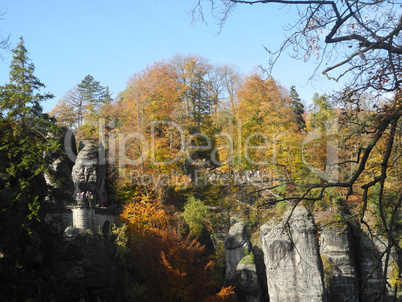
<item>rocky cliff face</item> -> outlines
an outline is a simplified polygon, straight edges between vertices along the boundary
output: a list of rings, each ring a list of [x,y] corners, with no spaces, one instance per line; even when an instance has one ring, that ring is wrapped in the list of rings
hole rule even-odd
[[[92,301],[115,302],[124,301],[124,283],[123,276],[118,273],[122,268],[116,253],[116,246],[109,240],[89,230],[79,229],[72,227],[73,222],[71,209],[59,209],[47,214],[46,220],[55,230],[64,231],[63,240],[58,241],[55,245],[57,256],[52,264],[55,272],[50,282],[54,283],[52,297],[42,298],[51,301],[75,301],[88,302]],[[53,172],[60,175],[61,183],[55,183],[48,175],[44,175],[48,184],[59,188],[69,199],[59,199],[65,203],[73,202],[77,193],[91,191],[94,195],[94,202],[103,203],[107,198],[105,189],[106,167],[101,157],[103,151],[101,146],[95,141],[81,141],[77,152],[75,137],[71,132],[64,130],[59,139],[64,151],[62,154],[46,154],[47,158],[52,163]],[[93,209],[84,208],[89,211]]]
[[[74,160],[77,155],[76,143],[74,134],[69,130],[65,128],[61,128],[61,130],[57,138],[62,148],[62,154],[47,154],[46,159],[52,163],[51,167],[56,178],[59,182],[58,184],[47,174],[44,175],[47,184],[60,189],[61,196],[53,196],[50,198],[57,198],[58,201],[71,202],[74,191],[74,187],[73,182],[71,175],[74,164]]]
[[[359,301],[359,287],[357,271],[356,270],[354,252],[351,248],[353,245],[353,236],[349,227],[325,227],[322,231],[320,237],[320,252],[324,267],[326,289],[327,291],[328,301],[351,302],[355,302]]]
[[[298,206],[289,218],[289,212],[285,213],[282,219],[276,218],[269,221],[260,228],[260,242],[254,241],[252,246],[244,223],[236,223],[232,225],[225,242],[227,262],[226,279],[232,285],[236,285],[236,292],[239,302],[264,302],[268,301],[317,302],[332,301],[336,302],[381,301],[402,301],[402,297],[394,298],[395,288],[390,287],[390,278],[393,267],[400,257],[396,250],[392,250],[389,261],[387,279],[388,285],[383,288],[383,274],[385,266],[385,249],[384,238],[378,237],[370,238],[364,230],[355,222],[326,225],[318,233],[313,217],[305,207]],[[250,262],[244,250],[254,251],[254,259]],[[259,258],[265,259],[262,264]],[[385,289],[385,295],[380,295]]]
[[[385,290],[388,301],[402,301],[402,297],[400,296],[398,300],[392,298],[395,289],[389,286],[390,277],[392,270],[392,263],[400,263],[401,254],[398,255],[395,249],[391,249],[387,273],[387,286],[383,288],[383,280],[386,256],[385,255],[385,247],[387,243],[386,239],[381,236],[371,238],[364,232],[360,230],[358,240],[358,248],[357,255],[358,267],[360,274],[359,279],[360,283],[360,287],[364,287],[361,293],[361,300],[371,302],[377,301],[380,293]]]
[[[387,273],[387,287],[383,287],[384,282],[385,254],[385,247],[386,241],[382,236],[370,238],[366,232],[354,223],[352,224],[346,224],[342,227],[328,227],[323,229],[320,236],[320,251],[324,266],[324,274],[326,281],[326,290],[329,301],[345,301],[349,302],[362,301],[366,302],[383,301],[401,301],[393,298],[395,289],[389,285],[392,268],[392,263],[398,263],[398,253],[393,249],[390,256]],[[379,295],[385,290],[385,295]]]
[[[271,222],[261,227],[261,238],[266,269],[269,296],[271,302],[300,301],[318,302],[325,301],[325,295],[323,277],[323,273],[316,236],[316,230],[312,216],[304,207],[297,207],[289,220],[288,224],[284,224],[290,213],[285,213],[283,221],[279,223],[275,223]]]
[[[256,264],[254,262],[254,256],[252,252],[252,247],[250,243],[250,233],[248,228],[245,223],[232,219],[232,225],[228,233],[225,238],[226,260],[226,273],[225,280],[227,285],[236,285],[235,291],[239,302],[259,302],[261,293]]]
[[[246,255],[244,250],[250,250],[249,236],[247,233],[247,229],[246,225],[242,222],[233,221],[228,233],[225,238],[226,262],[226,280],[229,282],[234,279],[236,273],[236,269],[238,264],[242,258]]]
[[[61,280],[59,296],[59,301],[102,301],[109,302],[122,301],[123,293],[123,282],[118,273],[119,268],[116,262],[116,250],[112,243],[91,232],[69,227],[64,233],[64,244],[63,249],[59,257],[58,268],[59,266],[59,280]]]
[[[236,266],[236,272],[234,276],[234,283],[236,286],[235,290],[239,302],[243,301],[248,302],[260,302],[260,294],[261,296],[260,286],[257,273],[257,269],[255,263],[249,262],[248,263],[247,256]]]
[[[103,157],[102,159],[103,145],[92,140],[86,140],[80,142],[78,150],[78,155],[76,159],[75,164],[72,170],[72,178],[74,185],[74,196],[80,192],[85,192],[89,191],[93,193],[94,197],[94,202],[98,204],[103,204],[107,199],[105,184],[106,176],[106,167]]]
[[[94,202],[101,204],[107,199],[105,184],[106,176],[106,166],[105,162],[103,145],[93,140],[84,140],[79,142],[78,153],[76,146],[75,136],[70,130],[62,129],[59,140],[63,150],[63,154],[47,154],[46,156],[48,161],[52,162],[52,168],[58,180],[61,180],[61,183],[57,184],[47,175],[44,176],[47,183],[55,187],[59,187],[65,196],[58,196],[57,200],[62,200],[68,203],[74,200],[70,197],[76,197],[77,193],[91,191],[94,196]]]

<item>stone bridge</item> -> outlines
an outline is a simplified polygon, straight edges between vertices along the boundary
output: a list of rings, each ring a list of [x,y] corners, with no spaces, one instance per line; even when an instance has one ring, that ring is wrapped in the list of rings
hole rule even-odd
[[[110,232],[112,225],[117,223],[119,216],[121,212],[121,208],[115,207],[104,207],[90,206],[88,202],[82,200],[74,205],[67,206],[61,211],[51,211],[47,216],[47,220],[55,225],[60,231],[64,231],[69,226],[81,229],[90,229],[95,232],[102,231],[105,235],[105,232]]]
[[[111,225],[117,223],[118,218],[120,214],[121,210],[120,208],[112,207],[105,208],[92,206],[88,206],[90,204],[84,201],[80,201],[75,205],[70,207],[72,214],[72,226],[77,228],[84,229],[90,229],[94,231],[110,229]]]

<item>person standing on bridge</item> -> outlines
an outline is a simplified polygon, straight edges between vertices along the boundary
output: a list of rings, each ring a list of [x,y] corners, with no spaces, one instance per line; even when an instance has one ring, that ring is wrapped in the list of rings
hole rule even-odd
[[[93,197],[93,196],[92,192],[88,192],[88,198],[91,206],[94,206]]]

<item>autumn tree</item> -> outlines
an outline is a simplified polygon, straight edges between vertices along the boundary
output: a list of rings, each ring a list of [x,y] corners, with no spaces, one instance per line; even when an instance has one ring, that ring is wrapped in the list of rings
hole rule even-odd
[[[229,174],[239,167],[239,158],[235,156],[234,148],[235,150],[237,147],[237,139],[239,135],[240,122],[238,115],[240,101],[238,97],[237,91],[241,89],[243,84],[244,78],[236,66],[224,64],[215,66],[214,71],[217,84],[213,84],[219,87],[219,96],[218,109],[212,115],[213,130],[216,132],[211,135],[216,136],[214,148],[219,151],[211,154],[212,159],[214,162],[215,166],[219,166],[223,170],[227,170]]]
[[[339,160],[337,154],[332,154],[338,151],[337,147],[332,145],[332,142],[337,140],[339,135],[346,134],[346,128],[342,129],[342,133],[337,133],[337,131],[333,131],[333,126],[336,130],[337,122],[336,110],[330,105],[329,98],[325,95],[321,95],[315,93],[312,99],[312,103],[309,107],[308,118],[306,125],[307,134],[303,142],[303,157],[304,165],[312,172],[309,178],[306,174],[304,181],[313,179],[318,180],[313,177],[316,175],[328,181],[330,178],[335,179],[330,173],[334,172],[336,176],[338,169],[337,164]]]
[[[235,92],[240,87],[241,76],[233,66],[211,66],[205,58],[194,56],[186,56],[178,55],[168,60],[156,62],[131,77],[126,88],[120,95],[118,100],[108,107],[120,108],[119,126],[116,130],[129,136],[131,132],[141,133],[141,139],[134,138],[127,141],[126,152],[129,163],[125,171],[149,173],[157,178],[162,173],[168,174],[172,171],[187,175],[199,165],[214,164],[209,159],[215,144],[215,135],[218,131],[217,124],[213,121],[226,102],[233,112],[238,101]],[[212,142],[208,148],[208,141],[205,136]],[[233,132],[233,124],[229,125]]]
[[[298,154],[290,150],[298,145],[296,142],[298,137],[296,133],[298,128],[291,106],[291,101],[286,90],[275,82],[273,78],[264,79],[258,74],[254,74],[247,78],[242,88],[238,90],[237,94],[240,101],[239,112],[239,119],[241,120],[243,145],[241,154],[244,168],[256,168],[260,169],[264,167],[270,170],[269,165],[274,165],[286,161],[290,167],[294,165],[298,160],[290,154]]]
[[[146,191],[156,190],[163,194],[164,179],[159,178],[161,174],[178,173],[182,171],[183,161],[178,159],[182,149],[182,142],[180,124],[182,116],[182,106],[180,96],[182,87],[177,79],[177,75],[170,65],[164,60],[153,64],[141,71],[135,73],[130,79],[125,90],[120,94],[119,98],[112,103],[104,105],[101,110],[103,116],[110,116],[110,113],[115,113],[114,118],[116,127],[111,130],[111,135],[123,135],[128,138],[124,146],[120,145],[119,149],[124,147],[127,161],[118,168],[126,175],[141,176],[146,174],[154,179],[144,182],[138,180],[137,184],[143,185]],[[124,182],[130,182],[129,178],[125,180],[119,179]],[[104,108],[108,108],[106,113]]]
[[[182,92],[181,96],[183,104],[184,113],[188,120],[188,121],[193,123],[195,128],[192,132],[201,131],[201,125],[205,123],[217,104],[219,96],[220,90],[219,84],[216,78],[212,81],[214,77],[213,68],[204,57],[191,56],[179,56],[173,57],[170,61],[170,63],[178,75],[178,80],[181,85],[182,83]]]
[[[127,264],[134,273],[129,277],[131,281],[128,293],[139,300],[148,301],[223,301],[232,293],[226,289],[215,295],[216,286],[213,277],[213,268],[214,264],[205,253],[205,248],[197,240],[186,235],[181,220],[174,216],[169,208],[160,204],[158,200],[151,196],[143,196],[137,198],[125,206],[121,217],[127,225],[128,245],[131,253]],[[145,287],[144,291],[137,290]]]
[[[75,132],[83,123],[85,109],[83,99],[77,91],[76,86],[66,92],[64,96],[57,102],[55,106],[50,113],[50,115],[55,117],[60,124],[67,127]]]
[[[51,109],[50,115],[55,117],[56,118],[59,125],[75,131],[77,130],[79,124],[79,120],[77,118],[77,111],[65,98],[61,98],[56,104],[52,110]]]
[[[328,97],[325,95],[319,95],[318,93],[314,93],[312,100],[312,103],[309,108],[309,117],[307,125],[307,130],[311,133],[316,133],[314,139],[304,145],[304,155],[309,154],[310,157],[309,164],[313,164],[311,161],[315,162],[315,166],[319,167],[324,170],[330,167],[326,167],[327,161],[327,147],[328,139],[334,139],[327,136],[330,125],[334,118],[335,114],[329,103]]]
[[[68,127],[74,131],[76,131],[87,122],[96,122],[99,117],[98,112],[103,104],[110,102],[111,96],[109,91],[105,95],[105,88],[99,84],[101,83],[95,80],[93,76],[87,75],[79,84],[68,91],[66,93],[56,104],[50,114],[56,117],[60,124]]]
[[[212,121],[213,115],[217,113],[222,100],[224,96],[224,86],[225,76],[224,72],[220,72],[219,66],[212,66],[204,57],[190,55],[186,56],[179,55],[172,58],[169,62],[177,73],[179,82],[183,87],[180,95],[182,107],[180,124],[188,137],[184,152],[188,156],[184,166],[186,175],[188,173],[192,174],[196,168],[208,164],[213,164],[210,160],[215,140],[216,128]],[[187,148],[190,144],[193,147]]]
[[[236,114],[236,110],[238,107],[238,101],[236,93],[238,89],[240,89],[243,83],[243,75],[236,66],[232,65],[222,64],[224,65],[218,65],[215,69],[222,86],[223,86],[221,99],[220,100],[220,109],[230,109],[232,114]]]

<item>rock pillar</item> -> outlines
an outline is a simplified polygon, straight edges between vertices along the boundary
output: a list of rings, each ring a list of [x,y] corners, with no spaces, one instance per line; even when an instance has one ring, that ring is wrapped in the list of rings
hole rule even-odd
[[[271,221],[261,227],[261,238],[267,275],[268,291],[271,302],[321,302],[326,301],[324,288],[322,264],[319,254],[317,238],[313,218],[306,208],[300,206],[295,209],[287,223],[289,212],[285,213],[282,221],[278,223]]]
[[[74,166],[72,170],[72,178],[74,185],[74,196],[82,192],[91,192],[93,195],[93,202],[97,204],[102,205],[107,201],[107,197],[105,185],[106,175],[106,165],[102,156],[102,152],[103,148],[102,144],[92,140],[86,140],[80,142],[79,152]]]

